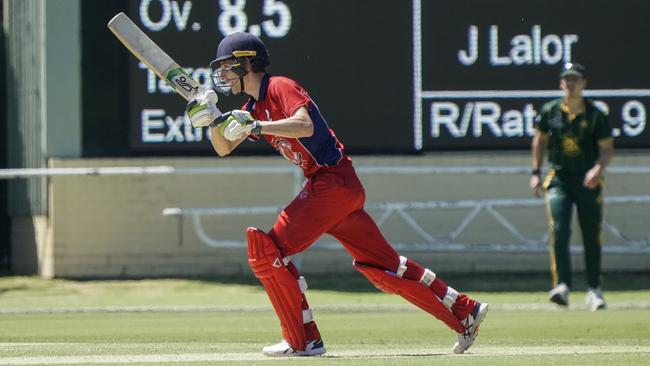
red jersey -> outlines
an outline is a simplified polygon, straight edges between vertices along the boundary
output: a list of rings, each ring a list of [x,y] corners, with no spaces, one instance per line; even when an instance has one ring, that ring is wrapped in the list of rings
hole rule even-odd
[[[265,74],[260,87],[259,100],[250,98],[244,107],[256,119],[263,121],[275,121],[290,117],[301,107],[306,107],[314,125],[314,132],[312,136],[300,138],[292,138],[268,135],[262,135],[280,154],[293,163],[301,167],[306,178],[310,177],[324,167],[336,166],[345,156],[343,146],[337,138],[334,131],[330,129],[318,108],[303,87],[290,78]]]

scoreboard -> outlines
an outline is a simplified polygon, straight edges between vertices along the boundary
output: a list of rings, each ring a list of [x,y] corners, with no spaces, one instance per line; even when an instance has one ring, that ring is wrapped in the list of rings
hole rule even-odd
[[[391,2],[364,2],[341,0],[282,1],[278,0],[230,0],[208,1],[142,0],[130,2],[126,13],[174,59],[189,70],[192,76],[208,87],[210,82],[209,62],[214,58],[218,42],[232,32],[245,31],[258,35],[268,47],[271,58],[270,73],[294,78],[306,88],[319,106],[326,119],[349,149],[361,151],[409,151],[413,149],[412,133],[411,72],[412,47],[410,32],[388,27],[379,27],[375,20],[386,24],[395,17],[404,25],[409,25],[412,8]],[[152,153],[179,153],[201,151],[212,155],[205,130],[193,129],[183,114],[185,105],[168,86],[132,57],[128,63],[130,149]],[[220,109],[224,111],[241,107],[247,100],[241,96],[220,97]],[[244,152],[271,151],[264,143],[245,143],[237,149]],[[391,74],[396,75],[399,86],[387,78]],[[389,124],[396,124],[389,132],[384,129]]]
[[[650,39],[650,24],[644,19],[650,10],[650,2],[639,0],[608,1],[602,0],[580,0],[570,1],[554,0],[520,1],[503,0],[475,1],[470,0],[436,1],[414,1],[414,37],[415,41],[414,94],[415,98],[414,147],[418,149],[527,148],[534,133],[533,122],[541,106],[550,99],[559,97],[559,72],[562,64],[570,61],[582,63],[586,67],[588,84],[585,96],[595,101],[599,107],[609,112],[617,147],[650,147],[650,133],[647,126],[647,110],[650,105],[650,75],[642,61],[648,57],[647,43]]]
[[[650,106],[650,73],[645,65],[650,53],[650,23],[645,19],[650,12],[650,2],[641,0],[530,0],[526,1],[506,0],[411,0],[136,0],[127,2],[125,11],[143,30],[198,81],[209,87],[211,82],[209,64],[221,39],[232,32],[245,31],[259,36],[269,48],[272,74],[292,77],[305,87],[318,104],[326,119],[350,152],[409,153],[433,150],[528,149],[534,130],[534,120],[542,104],[560,96],[558,75],[563,62],[580,62],[587,68],[588,84],[585,95],[609,113],[614,128],[617,148],[650,148],[650,133],[647,124],[647,110]],[[138,154],[157,155],[212,154],[206,129],[193,129],[184,115],[185,102],[141,63],[130,56],[122,75],[126,78],[128,150]],[[246,100],[243,96],[220,97],[219,108],[223,111],[242,107]],[[245,153],[271,152],[264,143],[245,143],[238,149]]]

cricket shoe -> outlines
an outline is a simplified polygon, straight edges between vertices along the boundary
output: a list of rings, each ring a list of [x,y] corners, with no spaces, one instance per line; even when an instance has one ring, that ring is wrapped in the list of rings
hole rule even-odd
[[[587,306],[591,311],[595,311],[599,310],[606,309],[607,305],[600,288],[589,288],[586,295],[585,302]]]
[[[484,319],[488,310],[488,303],[477,303],[472,311],[463,322],[465,326],[464,332],[458,334],[458,339],[453,348],[453,353],[457,354],[461,354],[471,347],[477,337],[480,325]]]
[[[559,285],[552,289],[549,293],[549,300],[561,306],[568,306],[569,300],[569,290],[568,286],[564,283],[560,283]]]
[[[269,346],[263,348],[263,354],[272,357],[286,357],[309,356],[320,356],[326,352],[322,339],[318,339],[316,340],[308,341],[305,346],[305,350],[296,350],[285,340],[273,345]]]

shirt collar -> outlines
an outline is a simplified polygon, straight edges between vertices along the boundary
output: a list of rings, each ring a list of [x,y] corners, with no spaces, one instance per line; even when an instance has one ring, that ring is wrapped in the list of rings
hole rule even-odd
[[[258,101],[263,101],[266,95],[271,75],[268,73],[266,73],[263,78],[260,85],[260,89],[258,99]]]
[[[563,99],[561,103],[560,107],[562,111],[563,112],[570,115],[578,115],[586,112],[587,104],[583,97],[582,102],[582,103],[579,110],[574,114],[570,113],[569,107],[566,101],[566,100]]]
[[[260,84],[260,88],[258,98],[258,100],[256,100],[252,97],[250,97],[246,105],[246,110],[250,111],[254,111],[256,102],[263,101],[266,95],[271,75],[269,73],[265,73],[262,80]]]

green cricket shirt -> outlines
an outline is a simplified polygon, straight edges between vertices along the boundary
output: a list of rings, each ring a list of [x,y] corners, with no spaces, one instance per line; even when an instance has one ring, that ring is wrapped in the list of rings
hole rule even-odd
[[[536,128],[540,131],[549,135],[548,160],[551,168],[562,173],[570,173],[583,174],[594,166],[599,156],[598,140],[612,137],[612,130],[608,116],[587,99],[583,99],[585,110],[572,117],[563,103],[563,99],[561,98],[545,104],[536,118]]]

